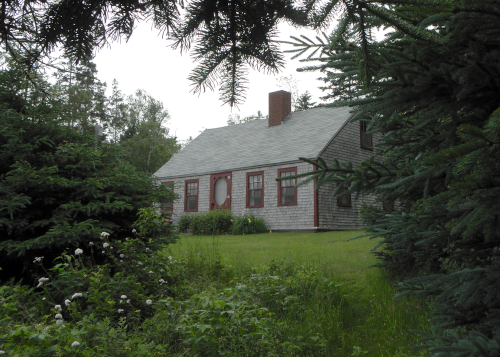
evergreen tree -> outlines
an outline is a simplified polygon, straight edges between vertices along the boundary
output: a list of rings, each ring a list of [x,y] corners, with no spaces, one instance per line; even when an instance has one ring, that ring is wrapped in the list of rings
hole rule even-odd
[[[101,82],[97,77],[97,70],[96,66],[93,62],[83,61],[80,64],[76,65],[68,59],[62,66],[62,70],[55,73],[56,83],[52,91],[61,103],[61,115],[69,120],[68,125],[73,129],[92,134],[94,134],[96,124],[103,124],[107,122],[106,107],[106,84]]]
[[[331,84],[339,89],[334,106],[351,105],[356,112],[353,121],[370,119],[368,128],[380,141],[372,158],[355,167],[348,163],[317,161],[318,171],[310,172],[308,180],[317,178],[319,185],[329,182],[349,184],[349,191],[358,195],[375,194],[379,200],[379,205],[363,208],[363,215],[371,236],[381,238],[380,264],[401,279],[419,275],[400,284],[401,292],[424,296],[434,295],[434,327],[425,340],[433,356],[497,356],[500,352],[500,321],[497,313],[500,308],[500,272],[498,243],[500,239],[500,189],[498,157],[500,144],[500,53],[498,44],[500,9],[500,1],[494,0],[433,2],[424,0],[399,1],[373,3],[350,1],[339,2],[343,11],[338,27],[332,32],[327,43],[294,41],[295,51],[302,54],[320,49],[321,53],[309,59],[322,61],[314,68],[336,74]],[[382,24],[391,28],[379,41],[371,34]],[[317,14],[317,21],[332,14],[333,8],[327,6]],[[380,208],[384,201],[395,202],[395,211],[388,212]],[[339,86],[339,78],[348,79],[355,87]]]
[[[288,0],[219,1],[205,0],[189,2],[186,7],[182,0],[156,1],[122,0],[72,0],[56,1],[34,0],[8,0],[0,8],[0,46],[10,54],[23,49],[29,57],[29,63],[38,62],[57,48],[63,48],[66,55],[74,61],[90,61],[95,49],[117,40],[131,37],[137,21],[149,19],[154,27],[175,40],[173,47],[191,51],[194,59],[199,63],[190,76],[195,85],[194,92],[219,88],[221,101],[236,106],[244,97],[248,67],[274,73],[284,66],[283,56],[275,40],[279,22],[286,21],[295,25],[307,25],[309,11],[314,7],[314,3]]]
[[[123,94],[118,87],[118,83],[116,79],[114,79],[112,85],[112,94],[108,100],[107,107],[109,112],[108,115],[108,129],[110,133],[110,140],[114,143],[118,143],[119,139],[126,127],[128,107]]]
[[[309,109],[315,106],[317,104],[314,102],[309,102],[312,98],[309,92],[307,90],[306,92],[299,96],[295,104],[294,109],[296,111],[301,111]]]
[[[129,237],[140,208],[149,207],[151,203],[172,200],[172,191],[161,185],[156,185],[149,174],[141,173],[125,161],[126,153],[121,146],[96,140],[95,136],[69,127],[70,121],[62,115],[57,98],[52,101],[34,96],[36,89],[31,81],[15,75],[21,73],[16,68],[17,62],[13,61],[10,68],[0,69],[0,78],[9,80],[0,84],[0,205],[0,279],[5,280],[10,277],[29,277],[36,265],[32,263],[34,256],[45,256],[47,263],[68,249],[75,247],[86,248],[102,231],[113,232],[112,239],[117,241]],[[39,88],[43,83],[43,74],[35,77]],[[49,85],[45,81],[46,88],[49,92]],[[103,261],[97,256],[98,263]]]

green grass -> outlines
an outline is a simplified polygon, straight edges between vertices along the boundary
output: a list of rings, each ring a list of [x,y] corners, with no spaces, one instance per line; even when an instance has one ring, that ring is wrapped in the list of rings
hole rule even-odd
[[[411,348],[418,344],[418,336],[408,331],[411,329],[426,330],[429,325],[428,317],[429,309],[426,302],[410,298],[394,299],[393,282],[383,276],[383,270],[369,267],[377,262],[370,250],[375,246],[376,241],[363,238],[347,241],[348,239],[360,234],[359,230],[321,233],[273,233],[239,236],[182,236],[178,244],[171,245],[168,251],[175,259],[182,258],[192,261],[198,259],[222,265],[230,274],[216,284],[227,284],[249,274],[251,268],[266,265],[273,261],[290,264],[311,266],[320,276],[334,281],[342,295],[342,299],[312,299],[306,308],[297,316],[290,316],[290,320],[297,325],[297,336],[303,328],[318,330],[327,338],[329,356],[354,356],[359,355],[380,357],[426,355]]]

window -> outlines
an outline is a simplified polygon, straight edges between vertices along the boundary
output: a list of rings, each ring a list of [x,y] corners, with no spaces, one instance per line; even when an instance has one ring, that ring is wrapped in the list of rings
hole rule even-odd
[[[264,207],[264,183],[263,179],[264,175],[263,171],[257,172],[247,173],[247,200],[246,207]]]
[[[186,180],[185,183],[185,211],[197,211],[198,209],[198,189],[199,181],[200,180],[197,179],[193,180]]]
[[[165,201],[161,203],[161,207],[162,211],[167,212],[173,212],[173,200],[169,200],[171,201]],[[169,188],[172,192],[173,194],[173,186],[174,182],[172,181],[168,182],[162,182],[162,184],[167,185],[169,185]]]
[[[361,148],[368,149],[372,150],[372,134],[367,133],[367,129],[369,122],[370,121],[365,119],[360,121],[360,142]]]
[[[218,208],[224,208],[230,210],[231,208],[231,172],[225,172],[227,173],[212,174],[210,177],[210,210]]]
[[[293,186],[298,182],[294,177],[289,179],[285,179],[278,182],[278,206],[289,205],[297,205],[297,188]],[[278,177],[285,177],[292,176],[297,174],[297,168],[278,169]]]
[[[351,194],[346,194],[348,195],[341,196],[337,196],[337,206],[342,207],[351,207]],[[338,193],[339,194],[340,194],[348,190],[348,186],[343,186]]]

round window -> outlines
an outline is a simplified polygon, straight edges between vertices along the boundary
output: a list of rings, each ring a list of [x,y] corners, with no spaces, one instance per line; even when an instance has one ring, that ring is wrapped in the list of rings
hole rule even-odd
[[[225,203],[226,199],[227,191],[227,183],[225,179],[226,178],[221,177],[216,180],[216,181],[214,185],[214,199],[217,204],[219,206]]]

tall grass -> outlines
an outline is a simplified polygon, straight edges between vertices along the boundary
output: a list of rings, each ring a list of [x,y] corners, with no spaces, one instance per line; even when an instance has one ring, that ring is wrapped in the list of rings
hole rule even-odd
[[[301,291],[298,295],[307,296],[296,309],[279,309],[271,304],[270,308],[283,323],[290,327],[289,332],[298,338],[316,333],[325,337],[327,356],[374,356],[379,357],[425,355],[423,351],[412,349],[418,342],[418,336],[408,331],[413,330],[426,330],[429,325],[429,308],[426,302],[409,297],[394,299],[393,281],[384,276],[383,270],[369,267],[377,261],[369,251],[377,243],[364,238],[346,241],[357,235],[360,231],[343,231],[311,234],[305,233],[273,233],[239,236],[183,236],[179,243],[169,247],[168,254],[190,262],[193,273],[192,285],[193,292],[230,286],[254,274],[265,265],[268,270],[275,266],[291,269],[310,267],[319,278],[334,283],[334,288],[328,293],[316,287],[314,291]],[[300,269],[291,274],[301,274],[308,269]]]

